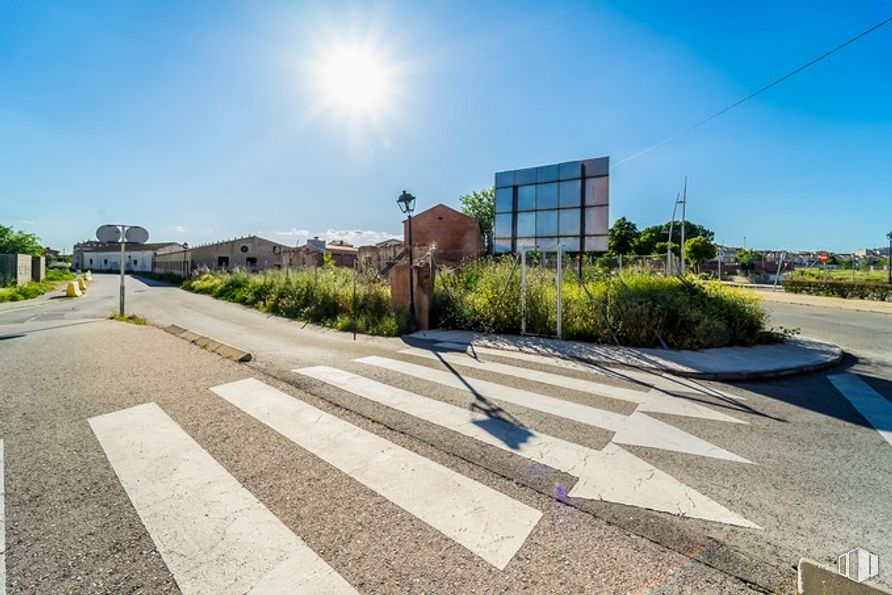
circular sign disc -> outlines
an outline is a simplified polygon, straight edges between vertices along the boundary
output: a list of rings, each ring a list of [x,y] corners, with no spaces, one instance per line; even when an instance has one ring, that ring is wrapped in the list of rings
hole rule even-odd
[[[126,241],[128,242],[141,244],[146,242],[149,237],[148,231],[144,228],[138,226],[128,227],[125,233]]]
[[[97,229],[96,236],[101,242],[112,243],[121,241],[121,232],[119,227],[115,225],[103,225]]]

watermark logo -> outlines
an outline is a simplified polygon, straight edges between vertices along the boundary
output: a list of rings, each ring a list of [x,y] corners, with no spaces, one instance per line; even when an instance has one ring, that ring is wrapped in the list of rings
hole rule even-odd
[[[879,575],[879,559],[877,555],[870,552],[859,547],[852,550],[838,557],[838,573],[850,579],[859,583]]]

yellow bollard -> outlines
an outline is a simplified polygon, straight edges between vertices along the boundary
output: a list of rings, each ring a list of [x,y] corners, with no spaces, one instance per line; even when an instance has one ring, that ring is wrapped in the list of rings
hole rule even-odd
[[[74,281],[69,281],[67,286],[66,295],[68,297],[80,297],[82,294],[79,288],[79,284]]]
[[[89,281],[93,281],[93,279],[92,272],[88,270],[86,273],[86,279]]]
[[[81,292],[86,292],[87,288],[86,282],[83,278],[79,278],[77,281],[78,287]]]

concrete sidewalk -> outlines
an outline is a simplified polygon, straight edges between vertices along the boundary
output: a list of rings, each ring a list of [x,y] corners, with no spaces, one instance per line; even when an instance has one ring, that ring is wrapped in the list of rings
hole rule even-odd
[[[692,351],[668,350],[649,348],[620,347],[544,338],[514,336],[447,330],[428,330],[414,333],[409,337],[419,340],[454,343],[544,355],[587,362],[600,365],[619,366],[694,378],[721,380],[750,380],[802,373],[834,365],[842,359],[843,351],[834,345],[801,338],[793,339],[783,344],[765,345],[753,347],[729,347]]]

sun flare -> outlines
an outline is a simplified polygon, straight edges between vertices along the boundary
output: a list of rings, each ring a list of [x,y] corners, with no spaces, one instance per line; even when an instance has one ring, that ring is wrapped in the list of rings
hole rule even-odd
[[[333,48],[321,61],[317,69],[317,75],[327,104],[353,115],[378,116],[384,110],[389,108],[394,90],[393,71],[383,57],[371,49],[357,45],[346,45]]]

